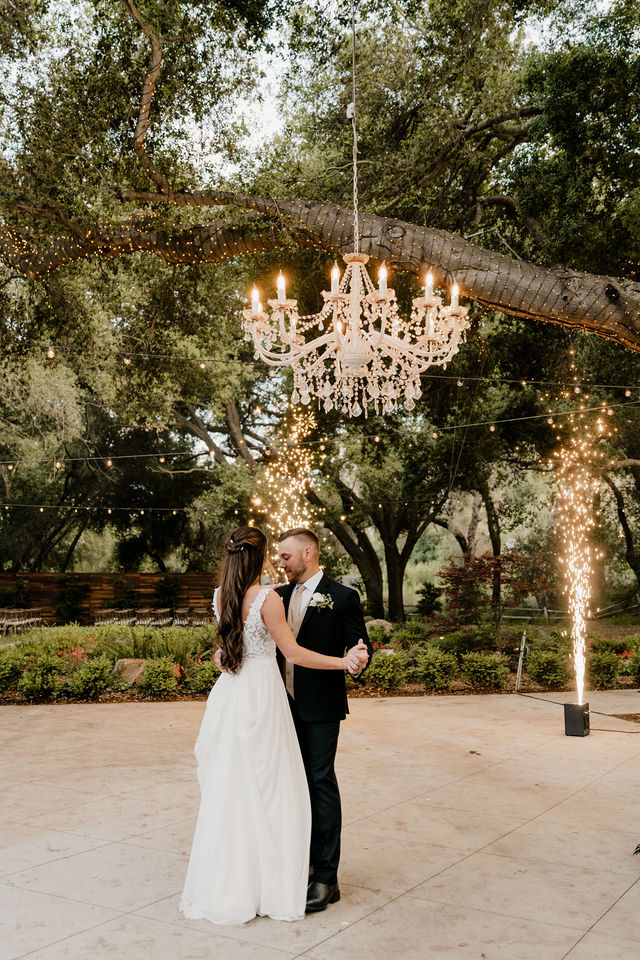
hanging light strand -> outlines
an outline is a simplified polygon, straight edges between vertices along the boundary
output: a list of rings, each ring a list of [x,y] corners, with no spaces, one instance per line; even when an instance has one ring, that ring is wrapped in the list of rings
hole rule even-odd
[[[356,115],[356,39],[355,0],[351,1],[352,100],[347,109],[353,131],[353,251],[342,255],[347,266],[342,277],[337,263],[332,267],[330,292],[322,291],[324,305],[318,314],[300,317],[295,300],[287,299],[285,279],[281,272],[277,284],[277,299],[269,299],[265,311],[257,286],[253,288],[249,307],[243,311],[245,340],[253,342],[255,357],[274,367],[291,366],[293,374],[292,403],[310,404],[312,398],[321,403],[326,413],[336,408],[349,417],[367,416],[370,407],[379,415],[395,411],[401,403],[410,411],[422,393],[419,377],[432,364],[445,367],[458,350],[469,326],[467,309],[459,304],[459,286],[452,284],[450,305],[445,306],[442,298],[434,293],[434,274],[428,269],[425,278],[424,296],[414,298],[409,320],[400,317],[395,291],[387,286],[388,272],[384,261],[379,267],[377,291],[365,269],[370,256],[360,252],[358,198],[358,145]]]

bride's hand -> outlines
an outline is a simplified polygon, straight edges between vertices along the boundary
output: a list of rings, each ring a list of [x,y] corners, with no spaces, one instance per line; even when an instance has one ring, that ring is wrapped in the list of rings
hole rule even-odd
[[[224,668],[222,667],[221,658],[221,648],[216,648],[213,658],[217,668],[222,672],[224,672]]]

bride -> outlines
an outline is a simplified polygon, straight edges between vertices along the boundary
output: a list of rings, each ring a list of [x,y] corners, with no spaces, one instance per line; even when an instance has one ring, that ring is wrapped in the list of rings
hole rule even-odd
[[[285,689],[275,658],[277,645],[288,662],[309,668],[359,671],[361,664],[353,651],[344,658],[325,656],[299,646],[287,624],[282,600],[271,588],[259,586],[266,561],[267,538],[257,527],[239,527],[229,539],[219,588],[214,593],[213,608],[219,623],[223,672],[211,691],[195,747],[201,802],[180,908],[187,919],[206,919],[217,924],[241,924],[260,914],[288,922],[304,917],[308,879],[311,814],[307,782]]]

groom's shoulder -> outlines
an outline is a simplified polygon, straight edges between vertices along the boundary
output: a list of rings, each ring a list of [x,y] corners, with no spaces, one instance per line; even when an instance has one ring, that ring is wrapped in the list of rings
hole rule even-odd
[[[326,579],[328,582],[330,591],[335,598],[348,599],[355,595],[359,600],[359,594],[357,590],[340,582],[327,577]]]

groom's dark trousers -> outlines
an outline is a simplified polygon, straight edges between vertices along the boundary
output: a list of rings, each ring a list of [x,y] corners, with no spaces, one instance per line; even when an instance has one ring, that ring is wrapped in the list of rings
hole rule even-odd
[[[344,673],[336,670],[317,670],[294,666],[294,699],[289,700],[309,786],[312,815],[310,862],[314,869],[313,880],[328,884],[336,884],[340,852],[341,814],[340,796],[334,766],[340,726],[348,711]],[[326,655],[340,657],[361,638],[372,654],[358,595],[355,591],[323,576],[315,592],[330,598],[333,605],[307,606],[296,640],[300,645]],[[287,613],[294,584],[278,587]]]

